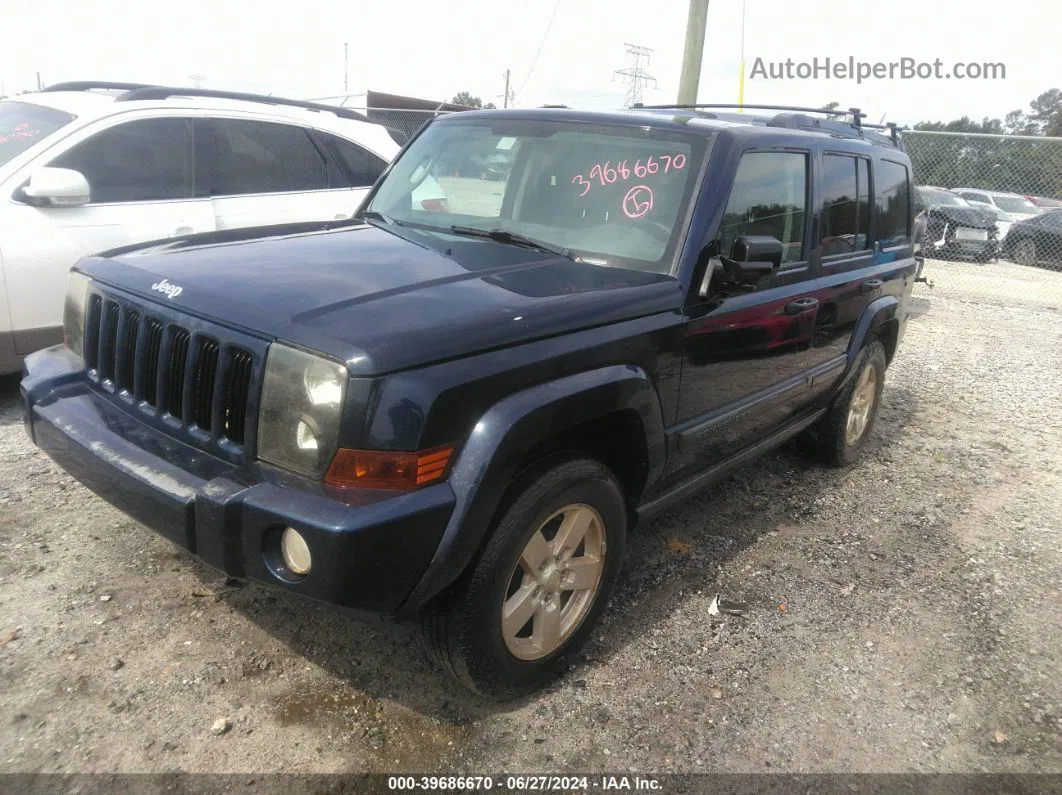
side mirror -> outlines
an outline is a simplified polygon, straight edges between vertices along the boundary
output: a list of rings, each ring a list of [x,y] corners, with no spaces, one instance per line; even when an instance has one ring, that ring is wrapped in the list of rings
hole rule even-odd
[[[90,202],[91,192],[88,181],[80,172],[69,169],[44,167],[33,172],[27,184],[20,189],[21,197],[33,204],[39,206],[70,207],[80,206]]]
[[[720,257],[726,281],[743,285],[754,285],[763,277],[772,275],[781,265],[783,250],[782,242],[772,236],[760,235],[738,237],[732,246],[730,257]]]

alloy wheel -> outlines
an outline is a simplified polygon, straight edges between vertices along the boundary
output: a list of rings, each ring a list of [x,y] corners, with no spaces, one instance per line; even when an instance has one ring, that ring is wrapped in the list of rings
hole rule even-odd
[[[574,633],[592,606],[601,583],[606,547],[604,523],[596,510],[587,504],[571,504],[557,511],[544,521],[531,536],[510,576],[501,612],[502,633],[508,651],[520,660],[537,660],[554,652]]]

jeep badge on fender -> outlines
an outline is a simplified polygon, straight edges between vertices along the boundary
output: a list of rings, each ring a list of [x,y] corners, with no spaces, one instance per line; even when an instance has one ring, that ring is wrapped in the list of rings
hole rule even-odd
[[[852,463],[873,433],[887,370],[902,341],[919,264],[913,245],[911,165],[898,137],[812,110],[771,115],[668,108],[600,112],[543,108],[472,110],[436,117],[420,129],[350,219],[205,233],[82,258],[71,273],[64,323],[64,343],[27,357],[22,388],[29,437],[59,465],[111,503],[216,569],[338,607],[350,614],[419,624],[439,664],[470,690],[499,700],[527,694],[561,674],[594,630],[620,575],[626,539],[641,524],[791,438],[808,454],[837,467]],[[151,275],[166,272],[193,291],[178,304],[183,288],[163,278],[146,291]]]

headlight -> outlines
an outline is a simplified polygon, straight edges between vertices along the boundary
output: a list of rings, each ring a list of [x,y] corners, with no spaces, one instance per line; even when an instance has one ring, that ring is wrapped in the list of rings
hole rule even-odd
[[[64,342],[77,356],[83,358],[83,350],[85,315],[85,311],[90,283],[90,279],[82,274],[72,271],[69,275],[68,286],[64,307],[63,326]]]
[[[315,478],[322,478],[336,452],[342,408],[348,374],[343,364],[278,343],[272,343],[266,361],[258,435],[258,456],[261,460]]]

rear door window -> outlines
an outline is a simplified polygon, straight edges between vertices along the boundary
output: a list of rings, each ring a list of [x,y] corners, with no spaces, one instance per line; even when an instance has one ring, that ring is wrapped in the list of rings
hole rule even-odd
[[[241,120],[219,119],[214,121],[216,158],[212,195],[221,196],[315,191],[337,187],[324,155],[316,146],[307,130],[297,126],[278,123]]]
[[[869,245],[870,210],[869,205],[869,161],[864,158],[837,154],[826,154],[823,158],[822,180],[824,196],[821,248],[822,256],[856,253],[867,249]]]

